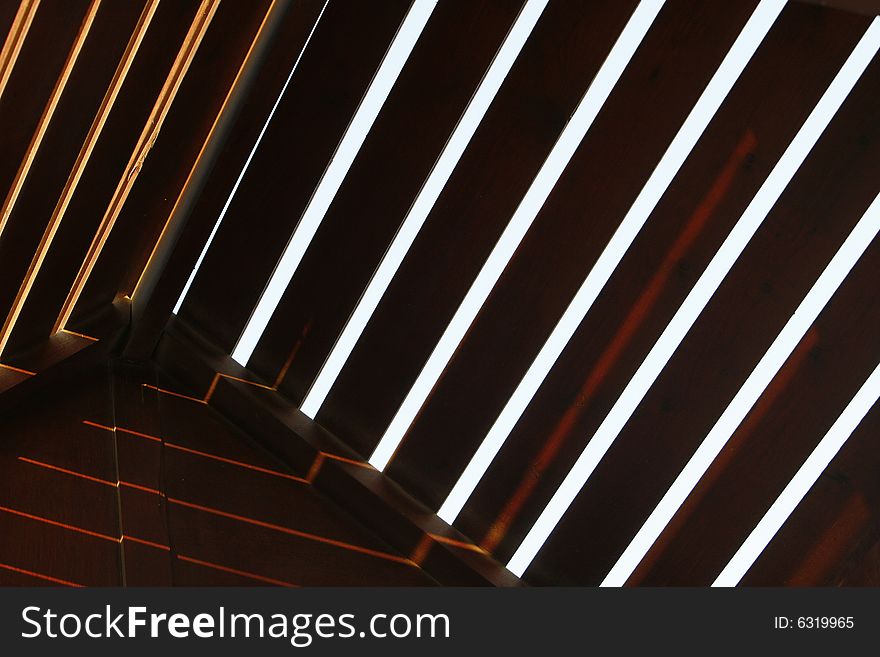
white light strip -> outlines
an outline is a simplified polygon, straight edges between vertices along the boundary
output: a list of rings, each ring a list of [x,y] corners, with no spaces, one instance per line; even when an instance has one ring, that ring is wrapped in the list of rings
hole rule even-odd
[[[330,0],[326,0],[302,47],[284,84],[235,182],[210,234],[178,299],[172,312],[178,314],[192,284],[220,226],[243,178],[245,175],[254,156],[290,82]]]
[[[863,419],[880,398],[880,365],[878,365],[813,451],[761,520],[713,583],[717,587],[729,587],[737,585],[824,471]]]
[[[508,564],[508,569],[517,574],[523,573],[637,407],[767,215],[868,64],[880,45],[880,23],[876,19],[863,37],[746,209],[741,217],[620,396]]]
[[[414,0],[371,82],[293,233],[232,354],[232,358],[241,364],[246,364],[310,244],[345,177],[436,5],[437,0]]]
[[[604,580],[604,586],[622,586],[644,557],[765,390],[876,235],[880,227],[880,195],[865,213],[759,362],[693,455]]]
[[[785,0],[764,0],[755,10],[665,152],[649,178],[552,332],[439,510],[438,515],[449,523],[453,522],[485,473],[598,296],[720,106],[759,46],[785,4]]]
[[[302,404],[300,410],[311,419],[315,417],[392,280],[494,98],[547,4],[548,0],[529,0],[519,14],[450,137],[368,285]]]
[[[633,55],[663,4],[665,0],[642,0],[628,22],[517,208],[508,224],[470,288],[368,462],[380,470],[384,469],[428,395],[440,376],[536,216]]]

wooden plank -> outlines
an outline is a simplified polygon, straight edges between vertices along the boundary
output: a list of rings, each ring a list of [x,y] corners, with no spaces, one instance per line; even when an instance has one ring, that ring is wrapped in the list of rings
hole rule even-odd
[[[666,4],[553,191],[413,425],[386,472],[433,507],[437,509],[485,435],[667,147],[753,9],[751,3],[732,3],[721,8],[684,0]],[[384,403],[382,422],[372,423],[371,439],[377,439],[397,408]],[[425,339],[421,358],[408,364],[414,378],[434,344]],[[445,272],[462,267],[448,258],[439,267]],[[446,317],[438,317],[431,338],[440,334]]]
[[[418,561],[424,571],[444,585],[480,585],[515,586],[521,583],[487,554],[479,550],[466,539],[388,479],[340,447],[338,440],[283,400],[276,392],[231,379],[221,378],[209,403],[241,427],[263,447],[271,452],[292,471],[305,477],[323,494],[401,553]],[[340,451],[349,457],[339,457]]]
[[[221,564],[214,564],[182,555],[177,555],[173,561],[173,576],[175,585],[184,586],[245,586],[249,587],[264,586],[284,586],[285,584],[278,582],[272,582],[265,579],[257,579],[257,575],[234,570]]]
[[[242,99],[231,126],[217,126],[223,131],[221,147],[211,163],[210,174],[196,182],[197,190],[187,191],[174,211],[186,224],[172,237],[175,242],[168,255],[161,253],[159,258],[168,258],[158,275],[146,271],[147,294],[146,306],[131,339],[130,351],[137,350],[142,357],[151,352],[156,332],[163,329],[210,236],[242,169],[247,161],[266,120],[324,5],[323,0],[308,0],[284,5],[280,22],[268,37],[271,42],[267,51],[260,53],[249,89]],[[201,170],[194,173],[201,178]]]
[[[97,12],[88,14],[53,91],[53,98],[57,105],[17,197],[11,205],[8,197],[4,210],[6,223],[0,243],[0,279],[10,282],[0,290],[0,315],[4,319],[0,333],[0,348],[6,347],[4,354],[10,351],[6,340],[16,321],[20,308],[19,301],[27,292],[30,277],[40,266],[60,216],[57,206],[103,98],[143,7],[143,2],[98,4]],[[49,336],[48,330],[44,335],[36,336],[32,343]]]
[[[878,191],[869,172],[880,166],[878,154],[865,146],[878,137],[873,123],[880,72],[880,61],[874,62],[754,237],[701,316],[592,475],[532,566],[535,581],[598,582],[607,572],[711,428]],[[583,532],[583,522],[602,528],[589,543],[573,538]],[[575,542],[564,548],[565,540]]]
[[[105,416],[109,407],[107,370],[88,377],[80,376],[76,392],[59,386],[4,422],[4,439],[0,453],[0,467],[4,471],[0,481],[0,506],[56,522],[77,527],[107,536],[118,537],[118,508],[115,489],[115,470],[112,441],[103,436],[93,436],[78,420],[82,414]]]
[[[83,586],[117,586],[121,584],[119,576],[118,543],[105,540],[0,511],[0,532],[4,536],[16,536],[14,541],[0,541],[0,560],[4,565],[36,573],[59,580],[56,585],[66,583]]]
[[[218,509],[231,514],[329,539],[380,552],[389,552],[388,545],[352,521],[351,517],[320,495],[306,481],[295,481],[280,474],[273,474],[179,450],[165,448],[166,495],[170,498],[177,499],[201,506]]]
[[[129,69],[117,94],[98,138],[70,198],[42,265],[37,272],[31,289],[22,307],[9,340],[9,351],[15,351],[45,338],[53,332],[54,324],[113,194],[116,185],[137,142],[141,129],[160,90],[176,53],[175,44],[181,41],[198,5],[194,0],[177,3],[160,3],[149,21],[148,28],[136,50]],[[133,24],[123,42],[132,36]],[[116,66],[122,62],[118,57],[112,65]],[[84,321],[79,323],[78,330],[83,330]]]
[[[467,3],[441,3],[437,6],[334,200],[253,355],[249,367],[269,381],[285,378],[284,388],[294,401],[300,401],[335,341],[442,150],[522,4],[505,0],[481,0]],[[294,346],[298,351],[285,377],[282,371]]]
[[[119,497],[122,543],[126,586],[164,586],[173,584],[173,557],[171,553],[166,516],[167,508],[165,496],[153,493],[164,489],[163,447],[161,441],[142,437],[160,435],[159,401],[160,393],[154,389],[144,387],[142,383],[156,383],[157,375],[151,367],[127,362],[113,361],[113,426],[118,429],[114,432],[92,425],[88,427],[93,433],[111,436],[114,444],[118,479],[120,483]]]
[[[96,482],[113,474],[113,450],[109,440],[86,435],[79,420],[84,415],[106,420],[111,413],[109,401],[109,381],[106,368],[90,374],[81,372],[74,386],[56,385],[16,409],[3,415],[3,440],[0,446],[0,529],[0,562],[5,574],[23,570],[59,580],[55,584],[65,583],[109,586],[121,584],[121,565],[118,538],[118,509],[114,487]]]
[[[24,7],[25,11],[21,14],[26,17],[26,3],[7,2],[0,5],[0,43],[5,44],[10,43],[16,39],[15,34],[20,34],[20,26],[16,24],[16,32],[12,33],[13,24],[17,15],[19,14],[20,7]],[[6,66],[7,62],[3,61],[2,66]]]
[[[4,127],[0,135],[0,150],[4,155],[0,162],[0,193],[6,200],[31,144],[48,100],[89,6],[88,0],[74,0],[70,2],[56,3],[56,8],[47,3],[36,12],[0,100],[0,114]]]
[[[632,12],[633,3],[601,2],[585,4],[562,3],[550,5],[543,15],[425,225],[327,399],[317,419],[365,454],[372,451],[451,317],[608,52]],[[303,351],[311,338],[309,333],[294,361],[282,390],[296,398],[304,392],[304,379],[294,386],[305,356]]]
[[[98,370],[106,365],[108,356],[116,349],[127,328],[127,302],[121,301],[115,303],[104,312],[91,327],[99,338],[65,332],[61,332],[53,336],[43,344],[21,354],[10,363],[1,364],[0,371],[15,374],[7,368],[12,367],[31,374],[15,381],[15,385],[5,388],[0,398],[0,416],[14,413],[19,406],[26,408],[36,400],[42,400],[44,395],[56,389],[66,387],[75,388],[83,374]],[[4,382],[10,383],[10,376],[4,375]],[[105,420],[112,423],[112,415]]]
[[[710,585],[808,456],[880,360],[880,346],[874,338],[880,328],[880,307],[872,302],[876,288],[876,275],[880,268],[880,240],[862,258],[791,358],[737,432],[646,558],[646,562],[633,575],[630,582],[651,585]]]
[[[198,47],[175,96],[159,133],[124,203],[71,314],[71,325],[119,296],[131,296],[185,184],[270,4],[270,0],[260,0],[255,2],[220,3]]]
[[[738,83],[627,254],[501,450],[458,521],[461,528],[483,545],[508,557],[549,500],[616,399],[774,165],[864,29],[865,20],[806,6],[791,5],[785,10],[754,61]]]
[[[305,51],[281,103],[237,191],[179,314],[225,351],[231,351],[345,129],[409,6],[408,0],[396,0],[380,3],[329,3]],[[229,260],[241,253],[259,254],[246,268],[229,267]],[[226,185],[223,203],[231,189]],[[235,170],[232,181],[238,176],[240,168]]]
[[[433,585],[432,581],[419,568],[288,534],[274,529],[257,526],[243,521],[172,503],[169,509],[169,519],[173,544],[179,554],[296,585]]]
[[[184,288],[203,248],[207,248],[213,226],[205,226],[196,221],[195,232],[189,222],[212,178],[216,165],[228,148],[242,113],[254,107],[253,97],[261,95],[255,85],[271,67],[266,66],[273,47],[277,47],[279,34],[283,31],[284,21],[291,4],[289,0],[273,0],[258,28],[195,161],[177,198],[151,254],[131,293],[133,328],[124,352],[126,358],[149,358],[156,349]],[[199,235],[194,241],[193,232]]]

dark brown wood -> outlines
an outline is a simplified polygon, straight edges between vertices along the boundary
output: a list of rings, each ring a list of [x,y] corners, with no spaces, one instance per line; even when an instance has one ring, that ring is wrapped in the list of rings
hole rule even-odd
[[[283,375],[285,391],[295,402],[302,399],[422,186],[518,12],[521,2],[506,0],[483,0],[438,4],[360,150],[248,365],[271,382]],[[282,372],[293,350],[297,350],[286,373]]]
[[[879,189],[880,62],[874,62],[521,581],[500,565],[511,555],[871,20],[867,0],[828,0],[855,10],[841,11],[805,1],[790,3],[601,294],[452,528],[431,511],[442,501],[640,189],[758,0],[727,3],[668,1],[384,475],[365,462],[637,2],[550,2],[315,422],[297,409],[523,1],[439,2],[247,368],[228,355],[411,2],[329,3],[178,318],[169,314],[324,4],[323,0],[221,2],[65,330],[53,334],[55,320],[201,3],[189,0],[160,4],[13,329],[0,373],[0,580],[8,585],[448,585],[596,584],[605,575],[730,400]],[[706,585],[714,578],[880,358],[880,312],[873,301],[880,242],[865,256],[628,584],[633,585]],[[880,533],[875,408],[744,579],[744,585],[880,585]],[[146,1],[102,4],[0,241],[0,311],[11,306]],[[43,1],[0,102],[0,195],[7,193],[90,3]],[[8,28],[18,2],[0,7],[0,35]],[[247,51],[257,54],[239,78]]]
[[[394,583],[398,585],[432,585],[436,584],[417,567],[318,542],[177,504],[172,504],[169,513],[169,521],[177,552],[182,557],[194,558],[292,585],[376,585]]]
[[[34,259],[40,248],[47,227],[98,109],[143,6],[143,2],[109,3],[99,7],[64,87],[56,108],[11,211],[0,242],[0,279],[5,283],[0,289],[0,314],[7,323],[15,317],[8,317],[30,267],[35,265]],[[49,337],[48,330],[32,342]],[[8,344],[3,353],[7,354],[16,347]]]
[[[172,380],[168,382],[171,389],[198,398],[207,399],[216,383],[218,374],[254,382],[261,385],[267,385],[265,381],[234,361],[229,355],[218,348],[179,317],[172,317],[168,323],[152,358]]]
[[[267,117],[323,6],[321,0],[311,0],[307,2],[287,3],[273,40],[271,25],[267,25],[269,48],[259,59],[249,91],[242,99],[231,126],[223,126],[225,133],[207,178],[182,200],[183,206],[174,211],[181,214],[180,222],[185,224],[172,237],[174,245],[160,244],[159,260],[168,259],[156,272],[151,272],[145,281],[146,289],[139,290],[137,303],[144,307],[138,330],[128,348],[129,352],[142,357],[148,356],[159,331],[176,303],[185,284],[190,275],[263,126]]]
[[[43,337],[51,331],[105,214],[180,47],[192,23],[200,3],[195,0],[159,5],[117,97],[91,158],[77,187],[48,257],[34,287],[32,300],[22,312],[22,326],[13,337],[20,342]],[[89,318],[117,299],[115,294],[103,304],[89,307],[88,312],[81,312],[67,327],[82,331]],[[113,257],[126,261],[135,244],[129,242],[121,249],[113,251]],[[117,56],[110,62],[114,68],[120,60]],[[124,46],[131,34],[130,29],[122,41]],[[59,123],[63,126],[65,118],[61,115]]]
[[[320,469],[314,485],[356,517],[382,535],[398,549],[418,560],[422,568],[443,585],[462,586],[518,586],[522,583],[488,554],[476,549],[468,539],[441,520],[428,509],[416,501],[391,481],[373,469],[328,459]],[[421,557],[415,556],[424,551]]]
[[[178,3],[166,6],[160,5],[86,169],[29,298],[18,320],[10,343],[41,339],[50,333],[122,175],[184,35],[192,21],[197,3]],[[170,209],[212,122],[238,64],[237,60],[248,45],[263,2],[221,4],[177,95],[157,141],[142,169],[105,248],[103,258],[111,260],[123,271],[130,267],[140,272],[165,223]],[[110,296],[94,301],[86,294],[72,322],[79,325],[85,317],[123,294],[131,295],[132,287],[121,285],[103,269],[94,274],[102,279],[102,285],[117,285]],[[136,232],[127,231],[127,223],[134,223]],[[116,239],[117,229],[124,235]]]
[[[265,393],[242,382],[223,378],[219,380],[209,403],[235,424],[245,428],[262,446],[279,459],[293,472],[306,477],[319,454],[323,452],[360,460],[358,455],[295,409],[277,399],[274,393]],[[291,441],[291,434],[297,438]]]
[[[116,490],[110,481],[113,471],[113,443],[105,436],[93,436],[80,421],[87,416],[106,421],[112,414],[109,402],[109,380],[107,368],[79,376],[76,386],[57,386],[18,408],[14,415],[7,412],[3,418],[3,439],[0,443],[0,468],[3,472],[0,485],[0,522],[4,538],[0,543],[0,562],[6,565],[77,584],[94,585],[116,585],[121,583],[121,575]]]
[[[170,550],[160,548],[170,544],[166,519],[167,507],[165,496],[148,492],[164,490],[163,465],[163,452],[160,441],[159,400],[160,394],[156,389],[144,387],[144,383],[158,384],[158,376],[151,367],[115,360],[112,364],[113,384],[113,432],[97,426],[88,427],[95,433],[111,434],[114,446],[116,473],[119,483],[119,507],[125,582],[126,586],[164,586],[173,584],[172,569],[173,557]],[[143,436],[155,436],[155,441]],[[149,541],[152,545],[141,542]]]
[[[863,421],[742,580],[744,586],[786,585],[791,586],[877,585],[876,545],[878,521],[877,512],[880,495],[876,473],[878,468],[878,436],[880,432],[880,407],[875,406]]]
[[[190,290],[180,314],[224,350],[231,351],[328,162],[410,4],[408,0],[395,0],[381,3],[332,3],[328,4],[273,119],[226,214],[225,218]],[[260,254],[246,267],[229,267],[229,254],[242,252]]]
[[[880,325],[880,307],[872,302],[876,288],[876,273],[880,264],[880,240],[863,257],[792,357],[745,421],[664,534],[658,540],[642,567],[633,575],[632,582],[648,585],[710,585],[764,514],[880,360],[880,347],[875,338]]]
[[[119,547],[117,542],[91,536],[9,513],[0,510],[0,530],[4,536],[16,536],[16,541],[0,541],[0,562],[4,569],[9,567],[26,570],[53,579],[52,585],[97,586],[118,586],[121,582],[119,577],[118,562]]]
[[[549,5],[471,143],[343,371],[317,419],[366,454],[373,449],[495,243],[631,13],[633,3],[601,2],[597,3],[561,3]],[[308,382],[290,373],[282,389],[296,399]],[[298,372],[303,358],[298,353],[290,371]]]
[[[9,37],[9,32],[19,7],[18,3],[12,2],[7,2],[0,6],[0,43],[4,42]]]
[[[67,385],[74,386],[82,375],[104,365],[108,357],[116,348],[127,330],[128,322],[128,311],[127,302],[121,301],[115,303],[90,322],[89,329],[94,334],[89,337],[63,332],[58,333],[42,344],[24,352],[7,364],[35,374],[18,379],[15,385],[5,390],[0,397],[0,416],[11,412],[18,406],[39,398],[46,391],[54,387]]]
[[[593,583],[603,578],[764,353],[878,191],[871,174],[880,164],[876,151],[868,146],[877,139],[874,121],[880,60],[873,63],[755,236],[596,470],[532,566],[533,582],[570,581]],[[588,541],[582,541],[585,524],[603,527]]]
[[[467,539],[385,477],[359,460],[335,438],[281,399],[277,393],[224,377],[218,383],[210,403],[271,453],[292,472],[313,479],[314,486],[382,538],[402,554],[413,556],[423,551],[422,569],[444,585],[478,585],[515,586],[521,583],[489,555],[476,549]],[[441,539],[451,539],[452,544]]]
[[[562,176],[410,430],[386,472],[434,508],[438,507],[468,462],[616,228],[714,72],[753,8],[752,3],[726,3],[723,10],[687,0],[666,4]],[[425,341],[422,359],[410,364],[413,379],[434,345]],[[384,420],[374,426],[385,429],[396,407],[384,407]],[[450,259],[443,263],[444,272],[461,268]],[[437,333],[445,324],[438,316]]]
[[[597,427],[779,158],[864,29],[864,19],[793,4],[787,8],[652,215],[508,439],[461,516],[459,527],[484,545],[510,555],[565,476]]]
[[[880,14],[880,2],[877,0],[798,0],[796,1],[816,4],[831,9],[835,9],[863,14],[873,16]]]
[[[222,153],[237,123],[242,110],[248,108],[250,99],[267,61],[290,6],[290,2],[273,2],[267,9],[237,72],[198,157],[194,164],[145,265],[136,260],[133,268],[142,267],[143,271],[139,280],[133,281],[133,270],[129,270],[129,280],[126,289],[133,289],[133,330],[125,350],[126,357],[149,358],[155,349],[188,277],[198,258],[197,252],[185,240],[180,253],[175,254],[176,247]],[[202,235],[202,241],[208,241],[208,233]]]
[[[0,194],[5,200],[36,130],[40,119],[88,8],[88,0],[72,0],[71,2],[57,3],[56,11],[48,4],[36,13],[0,101],[0,120],[5,128],[0,133],[0,152],[4,153],[0,161]],[[4,287],[13,283],[4,281]]]

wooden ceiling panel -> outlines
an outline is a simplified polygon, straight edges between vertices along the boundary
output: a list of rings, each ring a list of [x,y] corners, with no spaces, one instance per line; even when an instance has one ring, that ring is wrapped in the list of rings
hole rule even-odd
[[[270,0],[261,0],[254,2],[220,3],[201,39],[171,104],[160,131],[123,206],[71,315],[72,324],[120,296],[131,295],[200,154],[211,129],[271,4]]]
[[[320,412],[319,421],[367,454],[372,450],[443,329],[443,321],[452,314],[539,169],[632,10],[631,4],[615,2],[577,6],[570,3],[551,4],[545,11],[428,218]],[[303,394],[320,364],[321,351],[309,353],[310,333],[281,388],[295,399]]]
[[[876,292],[876,274],[880,267],[880,239],[864,255],[773,382],[682,508],[633,576],[630,584],[657,585],[710,585],[775,500],[880,361],[880,343],[875,339],[880,331],[880,305],[873,302]]]
[[[0,98],[0,118],[4,127],[0,134],[0,150],[3,154],[0,164],[0,192],[4,199],[4,207],[36,133],[48,101],[89,7],[88,0],[72,0],[68,2],[42,2],[42,12],[38,7],[20,49]],[[5,241],[0,233],[0,244]]]
[[[577,581],[596,584],[608,571],[670,485],[836,251],[878,191],[874,174],[880,164],[879,153],[868,146],[878,138],[873,117],[877,110],[880,61],[874,61],[780,199],[593,474],[531,567],[537,581]],[[577,540],[585,531],[585,523],[603,528],[589,541]]]
[[[380,3],[329,3],[316,28],[288,88],[245,175],[179,312],[181,316],[226,350],[232,350],[332,154],[406,12],[409,1],[397,0]],[[245,267],[229,267],[230,254],[244,253],[259,254]]]
[[[880,189],[880,56],[873,61],[690,327],[693,291],[742,227],[790,143],[857,44],[875,46],[871,0],[594,2],[499,0],[349,2],[340,0],[9,0],[0,7],[0,432],[0,530],[17,538],[0,543],[0,582],[73,585],[270,584],[520,585],[504,567],[576,463],[593,469],[524,575],[529,584],[595,585],[642,544],[626,550],[648,517],[663,516],[668,490],[720,436],[715,423],[748,394],[763,356]],[[871,244],[631,576],[627,585],[709,585],[880,361],[880,309],[875,302],[880,241]],[[869,413],[742,581],[746,585],[880,585],[876,408]],[[233,348],[330,165],[403,23],[425,9],[426,22],[376,114],[312,238],[246,367],[232,360]],[[389,251],[407,231],[409,214],[449,143],[518,17],[537,21],[433,204],[390,280],[368,321],[356,311],[353,325],[364,329],[318,411],[307,393],[351,320]],[[530,367],[578,292],[579,303],[610,258],[616,265],[548,373],[522,410],[498,451],[452,526],[435,514],[477,450]],[[715,76],[733,42],[780,9],[781,13],[687,157],[664,156],[682,125],[698,125],[731,61]],[[516,211],[539,171],[554,170],[557,139],[581,124],[587,89],[605,100],[561,171],[534,214]],[[513,217],[528,228],[513,254],[479,311],[457,310]],[[383,474],[366,462],[416,381],[427,397]],[[456,349],[428,392],[420,373],[452,318],[476,317]],[[653,22],[606,99],[611,47],[648,14]],[[632,378],[683,321],[681,343],[642,389]],[[651,188],[670,159],[683,162],[665,191]],[[611,253],[634,224],[649,215],[629,245]],[[182,289],[189,290],[178,316],[169,322]],[[442,505],[444,519],[457,512],[456,501]]]
[[[461,516],[459,525],[483,543],[509,555],[551,497],[593,433],[764,180],[864,30],[865,20],[808,6],[790,5],[735,87],[654,212],[513,431]]]
[[[278,377],[294,347],[297,351],[285,376],[284,389],[292,399],[301,400],[336,339],[443,148],[519,10],[520,2],[486,0],[477,2],[439,4],[426,27],[344,181],[252,357],[249,367],[272,382]]]
[[[707,83],[754,7],[748,3],[732,3],[721,11],[690,0],[667,3],[566,169],[413,425],[386,472],[438,508],[560,316]],[[383,420],[369,427],[383,431],[397,407],[387,403]],[[426,341],[422,358],[411,364],[414,378],[433,345]],[[454,261],[445,262],[445,273],[457,267]],[[402,394],[409,381],[398,382]]]
[[[0,315],[5,319],[0,333],[0,350],[8,346],[7,341],[33,280],[45,257],[65,210],[64,203],[68,190],[76,185],[78,169],[83,160],[81,154],[114,73],[144,6],[143,2],[102,4],[94,2],[88,11],[53,90],[49,104],[55,103],[54,112],[45,127],[45,132],[16,197],[7,201],[8,217],[0,244],[0,279],[10,282],[0,292]]]

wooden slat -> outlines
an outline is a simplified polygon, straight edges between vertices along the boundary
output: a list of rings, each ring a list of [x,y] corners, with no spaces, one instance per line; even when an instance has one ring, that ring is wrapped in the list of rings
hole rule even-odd
[[[469,3],[441,3],[435,10],[319,229],[252,357],[249,367],[271,382],[280,377],[293,348],[298,348],[283,386],[294,401],[300,401],[321,365],[428,175],[518,12],[520,2],[483,0]]]
[[[273,70],[267,64],[285,24],[285,17],[291,5],[290,0],[273,0],[261,22],[231,84],[192,167],[132,292],[132,330],[123,353],[126,358],[149,358],[157,348],[177,306],[177,302],[202,251],[207,248],[213,226],[199,221],[191,222],[217,164],[228,151],[242,114],[255,107],[254,98],[263,98],[256,86],[266,72]],[[289,40],[282,43],[289,49]],[[238,130],[239,135],[248,130]]]
[[[120,296],[131,295],[139,277],[159,238],[249,48],[270,4],[270,0],[254,2],[220,3],[197,48],[170,106],[159,133],[137,176],[77,301],[69,321],[73,324]]]
[[[173,542],[179,554],[295,584],[306,585],[430,585],[434,583],[418,567],[323,543],[215,513],[172,502],[169,509],[169,519]]]
[[[788,362],[728,444],[726,448],[646,558],[646,562],[634,573],[631,583],[704,585],[713,581],[764,514],[880,360],[880,345],[875,338],[880,327],[880,307],[873,302],[876,289],[876,274],[880,265],[880,241],[870,247]]]
[[[341,457],[339,440],[299,412],[274,391],[221,377],[210,400],[211,404],[293,472],[306,478],[323,494],[404,555],[409,555],[432,577],[444,585],[476,585],[517,586],[519,580],[426,508],[375,470],[344,451]],[[436,544],[448,538],[448,543]]]
[[[118,535],[118,507],[114,488],[61,470],[78,471],[96,479],[113,477],[113,446],[107,438],[89,436],[78,420],[84,413],[105,421],[112,415],[109,400],[109,379],[104,367],[91,374],[80,373],[74,386],[57,385],[3,417],[3,440],[0,446],[0,536],[0,563],[77,584],[115,586],[121,582]]]
[[[4,89],[30,28],[39,5],[29,0],[23,0],[18,3],[12,1],[3,3],[0,7],[0,98],[2,96]]]
[[[345,129],[409,6],[406,0],[377,3],[329,3],[305,51],[288,88],[226,214],[225,218],[179,313],[227,352],[231,351]],[[244,268],[229,267],[229,258],[247,252],[257,256]],[[250,119],[262,124],[268,114]],[[230,192],[231,184],[224,189],[223,203]],[[231,179],[232,183],[239,174],[240,164]]]
[[[386,472],[437,509],[479,444],[631,204],[753,9],[751,3],[732,3],[720,9],[685,0],[666,4],[554,189],[462,344],[412,426]],[[414,378],[434,344],[426,340],[421,345],[421,358],[408,364]],[[396,407],[383,404],[383,419],[370,426],[383,431]],[[432,337],[439,335],[454,305],[450,304],[447,316],[436,316]],[[453,257],[434,265],[446,272],[460,268]]]
[[[85,15],[89,4],[87,0],[74,0],[58,4],[56,12],[48,5],[37,11],[0,99],[0,115],[4,128],[0,133],[0,152],[4,153],[0,161],[0,196],[7,198],[32,142],[45,107]],[[4,281],[4,287],[15,283]]]
[[[872,118],[877,110],[880,61],[875,61],[868,70],[700,317],[548,541],[532,567],[536,581],[598,582],[607,572],[686,463],[877,193],[877,186],[869,172],[880,166],[879,154],[865,145],[878,138]],[[589,542],[573,538],[583,534],[585,521],[600,529]]]
[[[741,586],[783,585],[796,586],[878,585],[876,566],[877,511],[880,494],[877,477],[880,428],[880,407],[875,406],[863,420],[860,425],[742,580]]]
[[[66,238],[68,233],[80,238],[90,230],[81,223],[72,231],[70,224],[75,222],[67,214],[113,110],[116,100],[155,16],[158,0],[126,5],[130,10],[143,9],[133,26],[134,13],[110,17],[114,27],[131,27],[131,34],[106,90],[53,209],[10,309],[0,330],[0,350],[17,351],[49,337],[52,328],[35,326],[28,309],[28,302],[33,296],[37,299],[31,302],[31,307],[37,306],[46,315],[54,314],[56,306],[50,295],[40,288],[40,281],[50,280],[59,297],[70,284],[58,271],[59,259],[53,252],[72,247],[77,240],[55,243],[57,237]]]
[[[244,586],[248,587],[265,586],[281,586],[281,584],[258,580],[241,572],[236,573],[230,569],[223,569],[222,564],[210,564],[179,555],[172,560],[173,568],[173,575],[175,584],[181,586]]]
[[[95,439],[79,424],[78,417],[82,412],[106,418],[109,387],[106,371],[100,371],[91,377],[79,376],[77,392],[56,389],[44,397],[42,404],[33,403],[16,417],[4,420],[3,440],[0,464],[4,472],[0,484],[0,506],[79,527],[110,536],[118,536],[118,522],[115,490],[95,482],[115,480],[112,442],[101,435]],[[47,402],[53,409],[52,413],[44,412]]]
[[[168,313],[168,303],[173,308],[201,253],[234,185],[247,160],[265,122],[324,5],[323,0],[307,0],[288,4],[268,50],[262,57],[248,91],[239,108],[234,125],[225,132],[224,141],[205,183],[192,200],[185,225],[181,231],[169,260],[162,270],[161,277],[150,296],[158,298],[156,302],[149,301],[149,313],[145,321],[149,326],[146,330],[151,333],[156,330],[152,322],[164,322],[158,315]],[[137,340],[142,332],[138,329],[132,339]]]
[[[83,586],[118,586],[122,583],[119,577],[118,561],[119,547],[117,543],[82,534],[71,530],[0,511],[0,532],[4,536],[14,536],[15,540],[0,541],[0,563],[60,580],[54,585],[63,585],[62,582]]]
[[[287,527],[319,537],[334,540],[380,552],[389,552],[388,546],[352,521],[350,517],[320,495],[306,482],[300,482],[233,464],[221,462],[204,456],[173,449],[166,449],[167,496],[210,508],[220,509],[228,513],[283,527]]]
[[[10,366],[32,375],[19,379],[16,384],[6,389],[0,397],[0,414],[8,414],[19,406],[43,399],[43,395],[59,386],[75,386],[83,372],[89,372],[106,364],[107,357],[116,349],[127,328],[127,302],[114,303],[93,326],[93,335],[76,334],[65,331],[59,332],[43,343],[21,353],[0,366],[0,371],[6,372]]]
[[[219,5],[219,0],[202,0],[175,53],[174,58],[145,123],[141,129],[135,146],[122,170],[121,175],[76,276],[53,327],[53,332],[67,328],[73,311],[106,245],[111,233],[144,164],[158,138],[176,96]]]
[[[517,206],[632,11],[633,3],[602,2],[585,4],[562,3],[549,5],[428,219],[317,418],[361,452],[369,455],[458,305]],[[296,399],[308,383],[300,372],[309,375],[307,348],[312,338],[309,332],[281,388]]]
[[[0,330],[0,350],[4,347],[17,318],[25,295],[29,292],[29,283],[42,263],[60,216],[61,209],[58,205],[117,66],[143,8],[144,2],[99,4],[92,22],[90,13],[84,21],[77,40],[71,51],[53,92],[57,103],[29,170],[14,201],[8,198],[4,209],[8,216],[0,244],[0,278],[6,283],[0,291],[0,316],[4,317]]]
[[[864,20],[807,6],[792,5],[783,12],[777,24],[655,211],[518,424],[461,516],[460,526],[476,540],[508,557],[562,480],[602,419],[780,156],[864,29]]]

